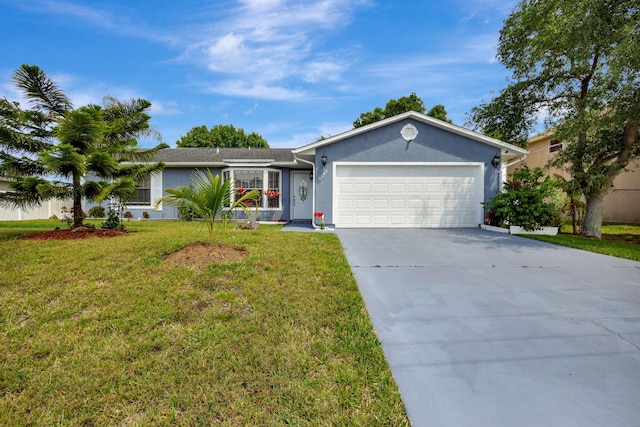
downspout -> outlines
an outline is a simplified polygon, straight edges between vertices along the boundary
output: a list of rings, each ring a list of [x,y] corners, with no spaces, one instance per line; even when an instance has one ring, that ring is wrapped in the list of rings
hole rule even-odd
[[[308,164],[312,166],[313,179],[312,186],[312,212],[315,213],[316,192],[316,188],[315,181],[317,176],[316,173],[315,163],[299,158],[294,154],[293,155],[295,160],[298,161]],[[314,222],[314,217],[312,217],[312,225],[314,229],[316,229],[315,220]],[[291,217],[293,214],[293,212],[291,212]]]

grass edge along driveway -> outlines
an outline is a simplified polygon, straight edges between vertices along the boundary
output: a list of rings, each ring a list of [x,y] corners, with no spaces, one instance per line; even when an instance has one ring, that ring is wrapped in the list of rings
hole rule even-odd
[[[636,261],[640,261],[640,225],[620,224],[609,223],[602,226],[602,239],[600,240],[566,233],[562,233],[555,236],[523,235],[525,237],[560,245],[602,254],[609,255]]]
[[[58,226],[50,221],[23,222],[0,225],[0,425],[409,425],[401,400],[337,236],[328,234],[282,233],[279,226],[263,226],[258,230],[221,231],[218,241],[250,252],[243,261],[210,265],[201,272],[184,266],[172,267],[163,262],[161,257],[195,240],[206,240],[206,231],[200,223],[129,222],[126,236],[65,241],[16,241],[15,236]]]

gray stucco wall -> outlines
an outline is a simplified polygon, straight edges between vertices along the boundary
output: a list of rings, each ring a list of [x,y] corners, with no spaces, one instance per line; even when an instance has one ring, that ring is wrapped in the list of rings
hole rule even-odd
[[[500,154],[500,149],[488,145],[412,119],[407,119],[320,148],[316,150],[316,210],[324,212],[327,223],[333,224],[332,212],[333,162],[484,162],[484,201],[488,201],[498,192],[500,185],[500,171],[491,165],[493,157]],[[409,143],[402,139],[399,131],[409,122],[418,129],[418,136]],[[327,156],[326,172],[323,173],[321,159],[323,155]]]
[[[269,168],[280,170],[282,186],[281,191],[281,209],[275,210],[267,210],[261,209],[258,216],[260,220],[274,221],[281,220],[288,220],[290,209],[290,196],[289,188],[290,174],[288,168]],[[162,172],[162,189],[175,188],[181,185],[188,185],[196,169],[189,167],[167,167]],[[162,210],[155,211],[149,207],[138,207],[132,206],[127,208],[124,212],[131,212],[134,218],[141,218],[144,212],[148,213],[150,219],[173,219],[178,218],[179,214],[177,207],[163,205]],[[222,173],[222,168],[198,168],[204,171],[209,170],[215,175]],[[85,211],[98,204],[91,202],[86,202]],[[240,211],[233,215],[237,218],[243,218],[246,216]],[[101,204],[106,207],[109,203],[105,202]],[[167,195],[164,191],[162,195]]]
[[[285,168],[269,168],[280,170],[282,186],[281,191],[281,209],[277,210],[270,210],[260,209],[258,215],[259,220],[275,221],[289,218],[289,201],[290,197],[288,189],[289,187],[289,169]],[[181,168],[167,167],[163,172],[163,188],[174,188],[183,185],[187,185],[195,172],[195,168]],[[163,206],[162,211],[153,212],[149,212],[151,218],[178,218],[178,209],[174,207]],[[222,173],[222,168],[208,168],[215,175]],[[241,210],[233,215],[238,219],[246,217]],[[128,209],[134,212],[141,209]],[[200,169],[205,171],[208,169]],[[133,217],[137,217],[135,213]]]

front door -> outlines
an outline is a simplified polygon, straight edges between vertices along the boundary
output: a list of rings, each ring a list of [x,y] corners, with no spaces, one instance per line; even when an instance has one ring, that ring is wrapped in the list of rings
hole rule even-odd
[[[313,205],[312,203],[313,191],[312,187],[313,183],[309,176],[309,171],[305,172],[292,172],[291,200],[292,202],[292,219],[296,220],[307,219],[311,220],[313,215]]]

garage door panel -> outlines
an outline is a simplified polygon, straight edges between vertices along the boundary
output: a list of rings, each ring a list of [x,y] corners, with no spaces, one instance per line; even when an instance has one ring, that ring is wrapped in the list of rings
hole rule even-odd
[[[376,226],[385,226],[387,225],[389,221],[388,214],[383,214],[385,215],[372,215],[373,225]]]
[[[377,210],[378,209],[389,209],[389,199],[385,199],[377,198],[373,200],[373,209]]]
[[[419,182],[419,183],[414,182],[410,182],[407,186],[407,193],[410,194],[420,194],[424,193],[424,187],[423,183]]]
[[[376,193],[386,194],[389,193],[389,185],[388,183],[374,182],[372,183],[373,191]]]
[[[337,165],[335,186],[337,190],[335,219],[336,227],[468,227],[477,226],[481,219],[481,211],[479,194],[482,190],[482,167],[454,166],[395,166],[389,165],[377,166]]]
[[[391,215],[390,216],[390,224],[398,226],[398,225],[402,225],[406,223],[406,215],[404,214],[393,214]]]
[[[424,185],[424,189],[425,193],[436,194],[440,194],[441,190],[441,187],[439,183],[425,183]]]
[[[355,217],[354,215],[344,214],[340,214],[336,215],[336,224],[354,224],[355,222]]]
[[[389,188],[390,193],[395,194],[404,194],[406,191],[406,185],[405,183],[391,182]]]
[[[355,190],[356,194],[366,194],[368,195],[372,193],[372,187],[371,183],[358,181],[355,186]]]
[[[360,212],[362,210],[370,210],[371,208],[372,200],[370,199],[357,198],[355,201],[354,206],[356,210],[356,212]]]
[[[407,204],[407,200],[405,199],[401,199],[393,198],[389,200],[390,209],[395,209],[393,210],[402,209],[406,209]]]
[[[355,183],[350,183],[342,182],[338,184],[338,191],[340,195],[353,194],[355,193]]]
[[[465,208],[468,204],[468,201],[465,201],[453,199],[444,199],[446,200],[442,200],[441,205],[443,209],[452,209],[461,210]]]
[[[421,209],[423,206],[423,200],[421,199],[409,199],[407,205],[409,209]]]
[[[369,214],[357,214],[355,217],[356,225],[367,227],[373,225],[372,220],[372,216]]]
[[[341,197],[338,201],[337,208],[338,212],[346,212],[353,211],[354,207],[354,199]]]
[[[421,210],[421,214],[426,215],[438,215],[442,212],[442,208],[440,203],[431,203],[431,204],[423,206]]]

